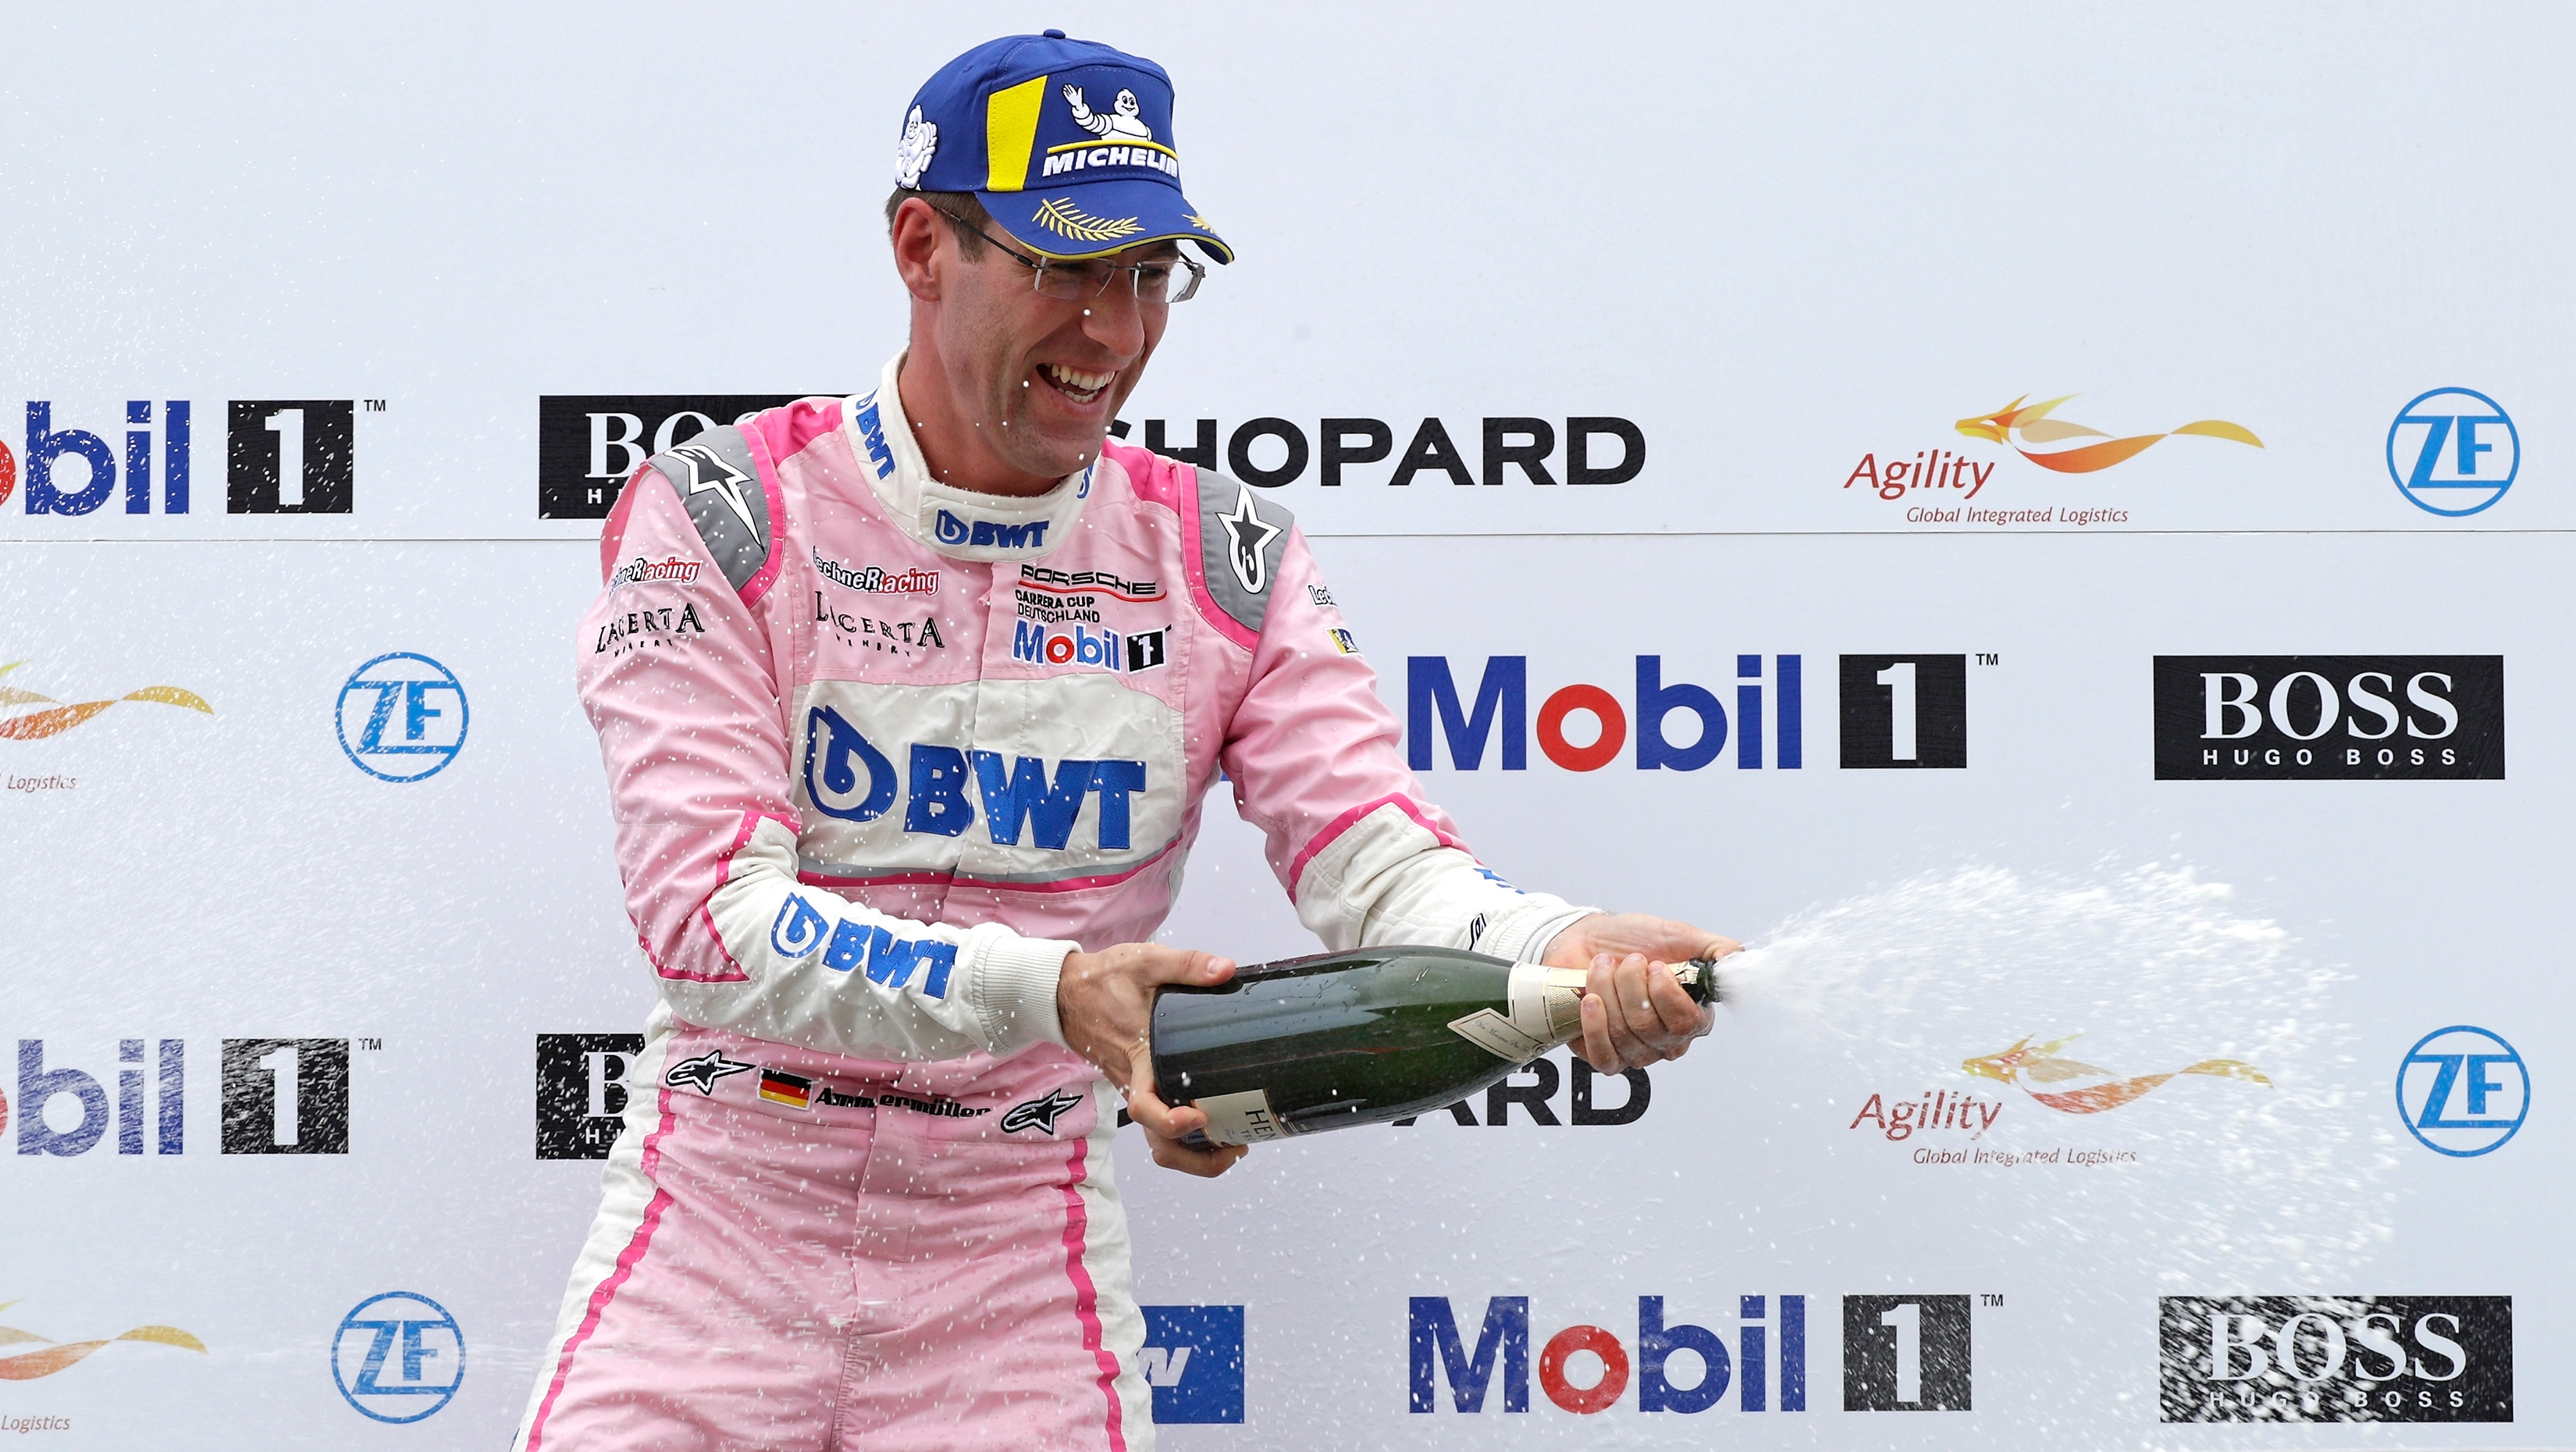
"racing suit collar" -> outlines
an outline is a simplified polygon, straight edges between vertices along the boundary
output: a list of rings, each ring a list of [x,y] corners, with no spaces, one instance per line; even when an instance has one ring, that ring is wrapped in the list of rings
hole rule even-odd
[[[966,561],[1029,559],[1045,555],[1065,539],[1084,508],[1098,463],[1065,478],[1044,494],[1032,497],[1005,496],[955,488],[933,479],[903,409],[896,381],[904,355],[899,353],[883,367],[877,390],[846,400],[842,424],[851,447],[890,518],[910,537],[940,554]]]

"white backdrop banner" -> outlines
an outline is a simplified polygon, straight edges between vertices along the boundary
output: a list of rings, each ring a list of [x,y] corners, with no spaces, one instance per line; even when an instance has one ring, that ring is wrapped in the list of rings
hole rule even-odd
[[[1756,945],[1715,1037],[1678,1064],[1604,1077],[1559,1053],[1419,1123],[1268,1146],[1213,1184],[1167,1175],[1121,1140],[1162,1445],[1175,1448],[1703,1446],[2576,1447],[2572,1266],[2552,1233],[2568,1147],[2545,1087],[2571,1024],[2557,928],[2576,658],[2555,606],[2576,505],[2552,464],[2570,398],[2554,220],[2571,214],[2560,11],[2058,10],[1323,10],[1289,24],[1157,4],[1097,34],[1172,69],[1197,201],[1243,252],[1176,320],[1124,422],[1129,438],[1251,480],[1305,524],[1425,785],[1497,873],[1580,901],[1681,915]],[[622,911],[596,743],[572,696],[573,628],[598,583],[597,522],[644,454],[753,407],[867,383],[904,334],[880,222],[902,102],[956,51],[1066,18],[1002,4],[930,12],[438,9],[184,17],[68,10],[18,38],[0,254],[14,291],[0,372],[0,1197],[0,1426],[62,1447],[500,1445],[518,1419],[588,1215],[652,987]],[[1254,960],[1311,951],[1245,824],[1211,812],[1167,939]]]

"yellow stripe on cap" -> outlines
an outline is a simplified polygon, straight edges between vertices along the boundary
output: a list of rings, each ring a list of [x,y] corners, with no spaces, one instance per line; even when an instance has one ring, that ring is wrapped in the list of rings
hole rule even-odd
[[[985,190],[999,192],[1022,190],[1027,176],[1048,77],[1044,75],[993,93],[988,100],[987,121],[988,176]]]

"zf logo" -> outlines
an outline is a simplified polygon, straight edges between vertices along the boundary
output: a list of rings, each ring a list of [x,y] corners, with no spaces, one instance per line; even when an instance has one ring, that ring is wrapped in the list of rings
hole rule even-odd
[[[386,781],[411,782],[436,774],[461,751],[468,727],[467,701],[460,681],[439,662],[413,652],[393,652],[370,659],[355,670],[340,691],[337,714],[340,745],[353,764],[370,775]]]
[[[539,518],[596,519],[609,515],[626,480],[650,458],[692,438],[705,429],[809,395],[718,395],[614,396],[541,396],[539,424]]]
[[[1843,1297],[1843,1341],[1844,1409],[1854,1411],[1971,1410],[1972,1346],[1970,1298],[1966,1295],[1851,1295]]]
[[[1845,769],[1957,769],[1966,767],[1966,656],[1952,655],[1845,655],[1840,658],[1840,766]]]
[[[2468,389],[2444,388],[2427,392],[2410,401],[2393,420],[2387,442],[2387,462],[2391,477],[2410,502],[2433,514],[2454,517],[2476,514],[2500,501],[2518,475],[2519,453],[2518,433],[2503,409],[2485,395]]]
[[[1243,1423],[1245,1402],[1244,1308],[1238,1305],[1141,1306],[1146,1329],[1137,1362],[1151,1390],[1155,1423]]]
[[[52,400],[28,400],[24,408],[25,513],[88,516],[121,496],[123,514],[153,513],[156,473],[159,480],[159,511],[165,515],[188,515],[194,501],[194,408],[189,400],[127,400],[121,452],[100,432],[58,423]],[[231,400],[226,414],[226,509],[233,514],[353,513],[355,400]],[[0,502],[5,502],[18,480],[19,460],[0,442]],[[369,400],[370,411],[382,409],[382,400]]]
[[[2507,1296],[2275,1296],[2160,1298],[2160,1403],[2163,1422],[2512,1422],[2513,1301]]]
[[[2321,779],[2505,779],[2503,658],[2499,656],[2156,656],[2154,660],[2155,775],[2158,780]]]
[[[622,1118],[634,1089],[628,1074],[643,1048],[642,1034],[540,1034],[536,1042],[536,1157],[540,1159],[605,1159],[622,1126]]]
[[[351,1407],[373,1420],[398,1424],[422,1421],[448,1404],[460,1386],[465,1363],[465,1342],[455,1318],[434,1300],[413,1293],[391,1292],[370,1297],[346,1313],[333,1345],[333,1372],[340,1391]]]
[[[2466,1158],[2482,1155],[2500,1147],[2518,1131],[2528,1110],[2529,1071],[2512,1046],[2488,1030],[2455,1025],[2426,1036],[2413,1047],[2402,1062],[2396,1087],[2401,1116],[2420,1143],[2444,1155]]]

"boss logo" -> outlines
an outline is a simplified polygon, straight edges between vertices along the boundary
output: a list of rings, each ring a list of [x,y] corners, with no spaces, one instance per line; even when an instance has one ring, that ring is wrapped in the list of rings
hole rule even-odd
[[[2504,1296],[2160,1297],[2161,1419],[2166,1422],[2512,1422],[2512,1299]]]
[[[2157,656],[2154,663],[2156,777],[2160,780],[2435,778],[2501,780],[2505,777],[2502,656]]]

